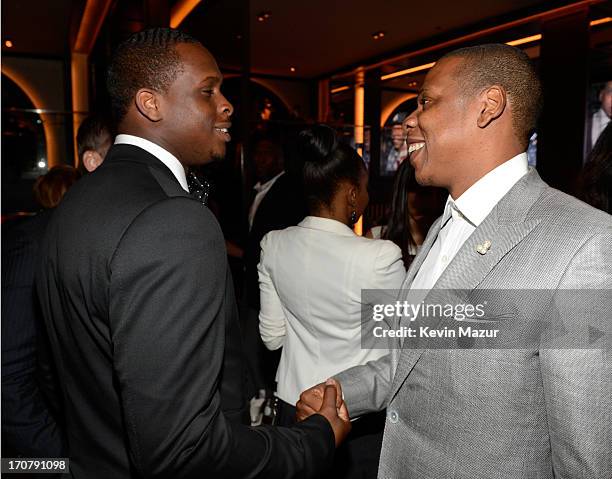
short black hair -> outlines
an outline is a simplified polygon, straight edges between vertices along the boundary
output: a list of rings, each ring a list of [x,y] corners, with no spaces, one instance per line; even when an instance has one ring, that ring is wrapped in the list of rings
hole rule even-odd
[[[145,30],[132,35],[119,45],[112,58],[107,77],[107,87],[111,100],[111,104],[114,118],[118,123],[123,119],[134,100],[134,96],[138,90],[145,87],[161,92],[166,92],[177,76],[182,70],[182,64],[175,47],[179,43],[201,44],[195,38],[176,29],[158,27]]]
[[[87,117],[81,124],[78,129],[77,136],[77,147],[79,160],[80,164],[83,156],[86,151],[91,150],[99,152],[105,141],[112,140],[113,134],[113,129],[110,120],[106,117],[102,115],[98,115],[94,114]]]
[[[465,95],[476,94],[493,85],[499,85],[505,89],[512,112],[512,121],[515,135],[526,148],[532,134],[535,130],[542,106],[542,89],[540,81],[532,63],[526,53],[519,49],[505,44],[485,44],[458,49],[447,54],[442,59],[457,57],[464,60],[456,72],[461,90]]]
[[[335,131],[326,125],[317,125],[303,131],[298,135],[298,139],[293,152],[298,162],[302,167],[302,178],[304,191],[308,206],[311,212],[323,205],[330,207],[333,197],[342,181],[347,181],[358,188],[360,181],[360,176],[365,169],[364,161],[353,148],[344,143],[340,142]]]

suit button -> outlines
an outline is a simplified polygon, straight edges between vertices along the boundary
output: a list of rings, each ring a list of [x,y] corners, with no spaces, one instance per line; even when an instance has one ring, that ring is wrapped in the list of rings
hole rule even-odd
[[[388,418],[390,422],[394,424],[398,422],[399,421],[399,417],[398,413],[394,410],[390,410],[388,413]]]

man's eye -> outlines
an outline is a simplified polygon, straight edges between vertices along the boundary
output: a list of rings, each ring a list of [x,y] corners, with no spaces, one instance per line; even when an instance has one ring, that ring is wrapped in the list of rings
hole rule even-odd
[[[210,89],[203,89],[202,92],[203,93],[209,96],[213,96],[212,95],[214,92],[214,90]]]
[[[419,101],[419,102],[424,109],[426,106],[430,101],[428,98],[422,97]]]

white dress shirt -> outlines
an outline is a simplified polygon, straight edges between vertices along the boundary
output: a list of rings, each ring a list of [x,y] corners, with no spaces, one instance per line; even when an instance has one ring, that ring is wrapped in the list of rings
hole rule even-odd
[[[271,179],[266,182],[262,184],[259,182],[254,185],[253,189],[257,192],[249,211],[248,219],[249,223],[249,230],[251,229],[257,209],[259,205],[267,193],[271,188],[278,178],[284,174],[284,171],[282,171]]]
[[[442,227],[426,258],[422,264],[411,285],[411,289],[431,289],[465,242],[501,199],[528,171],[527,153],[522,153],[500,165],[481,178],[469,188],[455,201],[449,195],[442,218]]]
[[[607,115],[605,111],[601,108],[592,115],[591,124],[591,147],[595,145],[600,135],[611,120]]]
[[[174,175],[184,190],[189,192],[185,170],[183,166],[175,156],[160,146],[148,140],[137,136],[125,134],[119,134],[116,138],[114,144],[127,144],[139,147],[154,156],[167,166]]]
[[[308,216],[299,225],[268,233],[261,242],[261,260],[258,266],[261,298],[260,321],[260,333],[268,349],[274,350],[283,347],[276,378],[278,383],[277,397],[290,404],[295,404],[301,392],[345,369],[374,360],[388,353],[388,349],[362,349],[361,344],[361,289],[399,289],[405,276],[400,248],[388,240],[374,240],[356,235],[349,227],[335,220]]]

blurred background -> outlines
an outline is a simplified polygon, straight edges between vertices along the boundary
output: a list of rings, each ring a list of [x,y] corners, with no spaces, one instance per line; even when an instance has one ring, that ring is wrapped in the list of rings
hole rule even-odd
[[[105,74],[113,48],[130,34],[150,26],[175,26],[198,38],[214,54],[225,77],[223,91],[235,107],[230,148],[225,161],[208,167],[205,173],[215,187],[219,218],[228,237],[239,237],[244,229],[249,194],[255,181],[251,145],[252,133],[271,125],[289,133],[316,122],[325,122],[337,129],[347,141],[358,148],[370,168],[371,203],[363,219],[363,228],[379,223],[388,203],[393,173],[406,155],[401,130],[395,128],[416,105],[416,95],[429,68],[447,51],[477,43],[502,42],[520,47],[535,61],[543,82],[545,98],[544,115],[529,150],[530,161],[550,185],[571,192],[589,147],[590,116],[600,108],[599,92],[612,77],[612,4],[606,1],[478,0],[416,2],[403,0],[313,0],[306,2],[275,0],[16,0],[2,2],[2,211],[3,219],[37,210],[31,194],[35,179],[56,164],[76,165],[75,138],[79,124],[90,113],[107,111],[109,102],[105,87]]]

